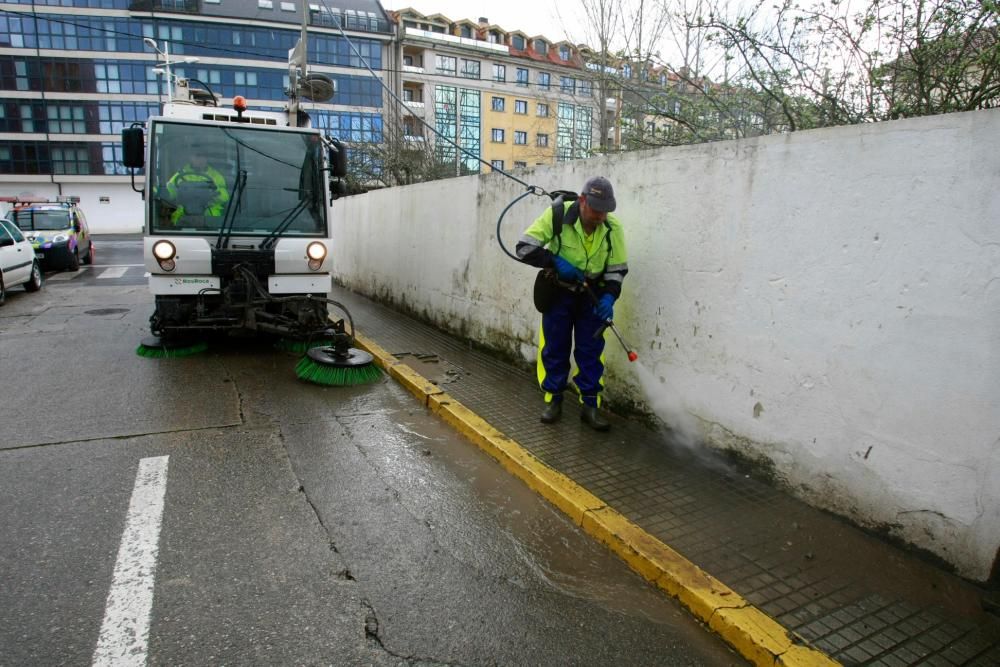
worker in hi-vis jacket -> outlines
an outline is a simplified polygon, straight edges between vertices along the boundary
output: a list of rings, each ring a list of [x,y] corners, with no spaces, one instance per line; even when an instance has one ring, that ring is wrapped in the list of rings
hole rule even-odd
[[[625,238],[622,224],[614,214],[616,202],[611,183],[603,176],[588,179],[577,199],[563,202],[561,225],[554,221],[555,207],[549,207],[527,228],[517,244],[516,253],[521,261],[543,269],[552,267],[558,277],[558,284],[542,316],[537,364],[539,382],[544,394],[545,406],[540,419],[545,423],[554,423],[561,417],[563,394],[569,381],[571,349],[578,369],[573,377],[582,405],[581,420],[598,431],[608,431],[611,423],[600,413],[605,341],[603,335],[594,335],[614,317],[614,305],[621,293],[623,280],[628,271]],[[553,227],[561,228],[557,235]]]

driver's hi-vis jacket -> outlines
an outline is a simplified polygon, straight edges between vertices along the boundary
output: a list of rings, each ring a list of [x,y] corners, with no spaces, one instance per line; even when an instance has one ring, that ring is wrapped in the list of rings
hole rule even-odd
[[[167,193],[171,199],[176,199],[178,195],[178,185],[182,183],[211,183],[217,191],[217,195],[204,211],[192,212],[193,215],[202,215],[219,216],[223,215],[226,203],[230,200],[224,177],[215,169],[209,165],[205,166],[204,170],[198,171],[190,163],[185,165],[171,177],[166,186]],[[181,205],[171,214],[171,221],[176,224],[180,218],[187,213]]]

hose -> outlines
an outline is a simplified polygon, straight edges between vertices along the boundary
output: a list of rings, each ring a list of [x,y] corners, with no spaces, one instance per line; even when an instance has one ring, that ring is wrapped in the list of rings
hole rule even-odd
[[[505,247],[500,233],[502,222],[505,216],[510,209],[521,200],[529,195],[533,194],[541,196],[551,194],[536,186],[528,186],[527,190],[509,203],[502,211],[497,221],[496,232],[497,241],[504,253],[512,259],[516,261],[520,261],[519,257],[512,253]]]

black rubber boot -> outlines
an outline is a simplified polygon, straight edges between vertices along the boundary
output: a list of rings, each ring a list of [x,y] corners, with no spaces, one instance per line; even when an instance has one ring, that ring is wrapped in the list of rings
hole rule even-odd
[[[580,419],[589,426],[595,430],[600,431],[608,431],[611,425],[609,421],[602,416],[597,408],[591,406],[583,405],[581,408]]]
[[[560,419],[562,412],[562,401],[550,401],[546,406],[541,415],[540,419],[542,423],[551,424],[556,422]]]

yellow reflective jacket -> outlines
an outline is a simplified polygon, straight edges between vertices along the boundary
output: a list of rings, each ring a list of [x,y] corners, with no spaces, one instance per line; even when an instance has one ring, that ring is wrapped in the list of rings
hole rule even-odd
[[[548,207],[525,231],[517,245],[517,256],[524,262],[543,269],[553,264],[553,257],[557,254],[584,272],[588,279],[597,283],[602,292],[609,292],[617,298],[620,294],[623,280],[628,271],[626,247],[623,226],[615,214],[609,213],[605,223],[598,226],[590,237],[586,237],[581,223],[578,218],[570,224],[569,208],[574,202],[564,203],[564,222],[559,239],[554,238],[552,206]]]
[[[189,162],[172,176],[165,187],[170,198],[176,198],[178,194],[177,184],[184,182],[209,182],[215,187],[217,194],[211,203],[202,211],[192,212],[193,215],[202,215],[219,216],[223,215],[226,204],[230,199],[224,178],[219,171],[207,164],[203,171],[196,170]],[[180,205],[171,216],[171,221],[176,224],[187,212]]]

